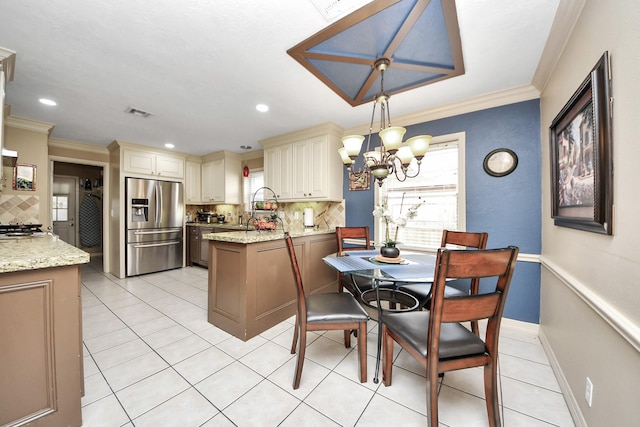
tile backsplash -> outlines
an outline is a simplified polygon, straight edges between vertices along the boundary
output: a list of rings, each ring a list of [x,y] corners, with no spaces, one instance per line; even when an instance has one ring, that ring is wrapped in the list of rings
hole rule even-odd
[[[0,195],[0,223],[4,224],[13,223],[40,223],[39,216],[39,197],[34,195]]]
[[[303,212],[305,208],[312,208],[314,212],[315,225],[320,229],[333,228],[337,226],[344,226],[346,222],[345,207],[344,200],[340,202],[302,202],[290,203],[280,202],[278,210],[285,230],[296,232],[304,230],[303,219]],[[213,212],[219,215],[225,215],[231,224],[237,224],[240,216],[242,215],[244,225],[250,219],[251,213],[243,211],[241,205],[186,205],[186,211],[189,212],[195,221],[197,217],[196,212],[200,210],[209,211]],[[258,217],[262,214],[259,212],[254,215]]]

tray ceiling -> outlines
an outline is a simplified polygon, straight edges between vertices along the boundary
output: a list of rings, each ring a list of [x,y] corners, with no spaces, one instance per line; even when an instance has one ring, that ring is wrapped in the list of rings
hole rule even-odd
[[[289,54],[350,104],[354,106],[372,101],[380,87],[380,72],[372,67],[375,59],[383,57],[391,59],[391,65],[385,73],[385,89],[389,95],[464,74],[464,67],[460,35],[454,0],[385,0],[374,2],[345,17],[288,50]]]

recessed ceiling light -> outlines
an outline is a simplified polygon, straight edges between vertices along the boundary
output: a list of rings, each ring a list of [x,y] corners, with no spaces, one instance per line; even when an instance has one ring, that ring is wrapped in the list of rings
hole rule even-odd
[[[39,101],[41,103],[48,106],[55,106],[58,104],[54,101],[49,99],[44,98],[40,98]]]
[[[169,149],[171,149],[175,148],[175,145],[171,143],[165,143],[164,146]]]
[[[257,104],[256,106],[256,110],[260,112],[265,112],[269,111],[269,106],[265,104]]]

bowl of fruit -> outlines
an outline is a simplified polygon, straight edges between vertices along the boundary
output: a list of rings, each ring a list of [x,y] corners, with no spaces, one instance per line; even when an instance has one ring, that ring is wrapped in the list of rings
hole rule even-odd
[[[258,219],[254,219],[253,221],[253,225],[256,230],[263,231],[271,231],[276,229],[276,224],[273,220],[265,218],[260,218]]]

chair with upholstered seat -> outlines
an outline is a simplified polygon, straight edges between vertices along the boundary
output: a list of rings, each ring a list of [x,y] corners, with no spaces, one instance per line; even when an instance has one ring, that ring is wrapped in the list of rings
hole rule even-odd
[[[442,249],[453,245],[459,248],[472,249],[485,249],[488,238],[488,233],[484,232],[468,232],[443,230],[441,245]],[[459,280],[449,281],[445,289],[445,297],[460,295],[477,294],[479,286],[479,280],[475,279],[461,279]],[[428,308],[431,297],[432,284],[409,284],[401,286],[402,290],[416,297],[423,308]],[[473,332],[479,334],[477,321],[472,321],[471,324]]]
[[[351,347],[350,336],[351,330],[357,330],[359,375],[361,382],[367,382],[367,323],[369,317],[362,307],[350,293],[343,292],[339,293],[319,294],[306,296],[305,293],[292,239],[289,234],[285,232],[285,240],[290,259],[296,286],[297,298],[296,323],[294,333],[291,354],[295,354],[297,349],[297,357],[296,368],[293,385],[293,389],[299,389],[306,348],[306,331],[331,330],[344,330],[345,347]]]
[[[336,233],[338,252],[338,256],[342,256],[345,252],[371,250],[369,226],[360,226],[358,227],[336,227]],[[355,296],[361,300],[362,294],[365,291],[373,288],[374,284],[374,280],[361,277],[357,277],[339,272],[339,291],[341,292],[346,288]],[[393,284],[381,282],[378,286],[383,287],[393,286]]]
[[[392,379],[393,347],[395,341],[426,368],[428,426],[438,427],[438,375],[448,371],[483,366],[486,404],[490,426],[500,426],[499,408],[497,388],[497,366],[499,331],[504,307],[519,250],[515,246],[502,249],[461,250],[439,249],[436,262],[432,300],[428,311],[417,311],[406,313],[386,313],[382,316],[383,364],[383,383],[391,387]],[[458,279],[463,278],[482,278],[486,281],[495,280],[495,287],[489,292],[480,294],[445,297],[445,287],[448,279]],[[488,319],[484,340],[463,326],[460,322]]]

